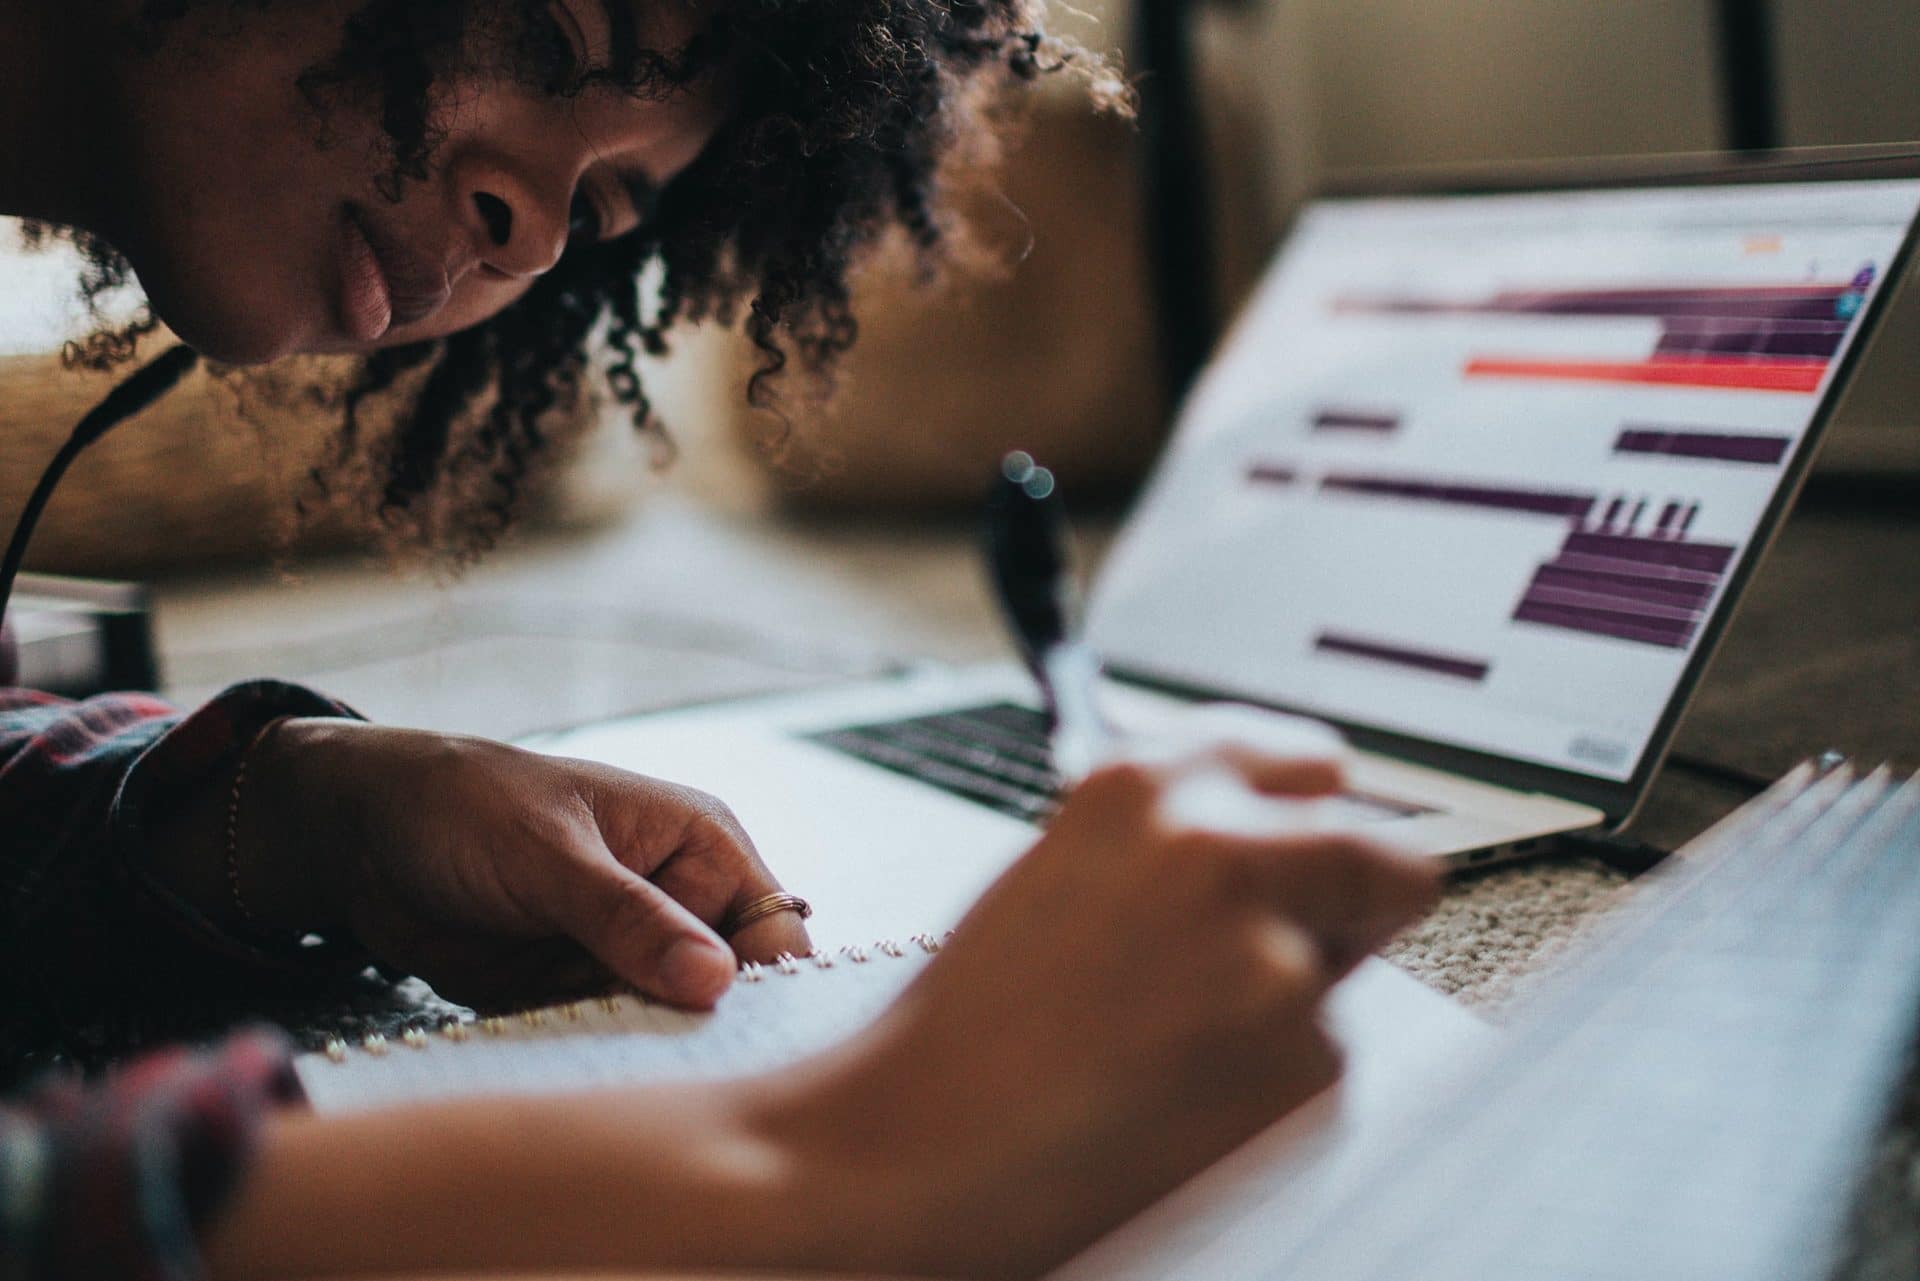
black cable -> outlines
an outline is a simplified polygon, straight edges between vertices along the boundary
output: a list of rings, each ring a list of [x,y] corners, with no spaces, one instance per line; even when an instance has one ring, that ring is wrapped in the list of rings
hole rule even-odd
[[[1876,472],[1834,469],[1817,471],[1806,478],[1794,506],[1795,512],[1835,512],[1850,515],[1870,515],[1877,520],[1891,519],[1909,522],[1920,518],[1920,471]]]
[[[1145,144],[1144,167],[1149,280],[1169,403],[1177,404],[1209,357],[1216,335],[1210,175],[1194,70],[1191,0],[1139,0],[1135,10],[1132,55],[1138,75],[1139,127]]]
[[[41,476],[16,523],[0,569],[0,621],[4,618],[31,536],[50,497],[70,465],[83,450],[125,420],[134,417],[171,390],[198,361],[198,354],[183,344],[170,349],[115,386],[78,424]]]
[[[1776,81],[1773,24],[1768,0],[1717,0],[1716,11],[1726,147],[1738,151],[1765,151],[1781,146],[1780,116]]]
[[[1554,837],[1554,846],[1564,852],[1584,855],[1595,859],[1630,879],[1649,871],[1668,856],[1669,851],[1645,841],[1631,837],[1589,832],[1570,832]]]
[[[1770,787],[1774,780],[1761,774],[1709,758],[1681,752],[1671,752],[1666,759],[1667,766],[1720,785],[1749,796],[1756,795]]]

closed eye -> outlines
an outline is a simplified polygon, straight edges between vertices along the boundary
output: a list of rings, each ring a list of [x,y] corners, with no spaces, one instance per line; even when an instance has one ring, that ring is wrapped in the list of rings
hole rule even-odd
[[[631,72],[636,56],[638,42],[632,5],[626,0],[600,0],[600,6],[608,26],[611,67],[616,75],[623,76]]]
[[[541,55],[549,71],[550,84],[555,88],[576,83],[589,72],[588,44],[586,36],[573,12],[566,4],[554,0],[540,7],[536,35],[543,46]]]

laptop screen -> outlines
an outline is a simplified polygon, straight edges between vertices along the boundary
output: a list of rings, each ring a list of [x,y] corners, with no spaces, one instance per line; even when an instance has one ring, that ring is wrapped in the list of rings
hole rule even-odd
[[[1632,777],[1741,558],[1762,534],[1761,524],[1920,208],[1920,181],[1876,180],[1325,200],[1310,206],[1188,403],[1158,472],[1104,568],[1089,608],[1092,641],[1123,670],[1608,780]]]

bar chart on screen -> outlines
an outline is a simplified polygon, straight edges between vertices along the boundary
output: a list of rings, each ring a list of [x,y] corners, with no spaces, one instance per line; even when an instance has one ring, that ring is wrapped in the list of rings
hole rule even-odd
[[[1186,409],[1167,459],[1104,572],[1091,615],[1103,649],[1178,677],[1356,721],[1615,777],[1626,777],[1737,571],[1920,204],[1920,184],[1866,183],[1804,188],[1723,188],[1322,202],[1310,208]]]
[[[1542,358],[1487,353],[1470,356],[1462,370],[1464,378],[1636,384],[1804,394],[1817,391],[1877,275],[1870,262],[1845,282],[1778,283],[1501,291],[1481,301],[1457,302],[1409,297],[1347,295],[1333,301],[1338,315],[1495,315],[1574,319],[1641,318],[1659,325],[1652,352],[1638,360]]]

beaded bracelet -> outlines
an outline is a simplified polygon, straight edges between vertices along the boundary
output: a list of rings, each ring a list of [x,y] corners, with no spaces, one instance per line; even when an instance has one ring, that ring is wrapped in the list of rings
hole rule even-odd
[[[258,921],[248,906],[240,887],[238,823],[241,799],[252,755],[262,742],[289,717],[283,716],[271,720],[256,733],[241,754],[230,794],[225,827],[225,872],[231,900],[242,919],[250,924]]]

